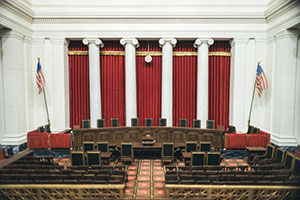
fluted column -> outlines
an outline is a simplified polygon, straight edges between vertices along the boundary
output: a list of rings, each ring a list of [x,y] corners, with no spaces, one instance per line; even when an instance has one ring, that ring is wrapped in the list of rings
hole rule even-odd
[[[134,38],[124,38],[120,40],[120,42],[124,47],[125,45],[125,76],[126,106],[126,126],[131,126],[131,118],[137,118],[137,109],[136,82],[136,49],[139,45],[138,40]]]
[[[103,48],[103,43],[100,39],[96,38],[86,38],[84,39],[83,40],[83,44],[88,45],[89,49],[89,75],[90,97],[90,113],[91,127],[96,129],[97,125],[97,119],[102,118],[101,115],[101,97],[100,66],[99,46]]]
[[[198,57],[197,88],[197,119],[201,119],[201,126],[202,128],[206,127],[206,121],[208,118],[208,57],[209,45],[213,45],[214,41],[213,39],[199,38],[194,42],[194,47],[198,49]]]
[[[162,47],[162,103],[161,108],[162,110],[161,117],[167,119],[167,126],[172,126],[173,116],[173,54],[173,47],[175,47],[177,40],[173,38],[163,38],[159,40],[160,47]]]

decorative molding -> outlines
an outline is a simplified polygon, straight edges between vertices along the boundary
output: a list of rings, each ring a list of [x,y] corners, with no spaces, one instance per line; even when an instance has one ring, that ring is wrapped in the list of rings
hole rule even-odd
[[[155,56],[162,56],[162,52],[160,51],[137,51],[136,54],[136,56],[148,56],[146,55]],[[125,56],[125,51],[100,51],[100,55],[108,56],[112,55],[113,56]],[[192,52],[178,51],[174,51],[173,54],[173,56],[196,56],[199,54],[196,52]],[[219,51],[221,52],[210,52],[209,51],[208,56],[231,56],[231,53],[229,52],[225,52]],[[68,51],[68,55],[72,56],[73,55],[87,55],[89,54],[88,51]]]
[[[5,27],[16,31],[22,32],[22,33],[27,35],[31,35],[33,31],[32,30],[32,29],[26,26],[25,25],[18,22],[13,19],[6,16],[0,13],[0,24]]]
[[[19,145],[24,143],[27,142],[27,133],[22,133],[19,135],[4,135],[1,141],[1,144],[10,145]]]
[[[202,18],[198,17],[192,18],[187,18],[183,15],[182,18],[176,17],[173,18],[161,16],[162,17],[154,17],[144,18],[142,17],[136,18],[123,17],[125,18],[115,17],[117,18],[103,16],[98,18],[76,18],[78,17],[70,18],[66,17],[58,18],[36,18],[33,20],[33,24],[85,24],[89,23],[94,24],[178,24],[176,23],[185,24],[267,24],[264,18],[257,19],[257,18],[251,19],[253,18],[240,19],[242,18]]]
[[[265,12],[265,17],[268,23],[269,22],[270,22],[279,16],[281,16],[286,13],[290,10],[295,7],[300,6],[300,2],[296,0],[276,0],[278,1],[274,1],[273,4],[269,5]]]
[[[14,14],[26,20],[30,23],[32,23],[33,15],[34,15],[34,11],[28,5],[24,4],[20,3],[22,2],[20,1],[12,0],[1,0],[0,3],[0,7],[6,8],[7,9]],[[23,2],[25,2],[26,1],[21,1]]]
[[[2,38],[13,38],[21,40],[24,40],[25,36],[25,35],[17,31],[13,30],[7,30],[5,31],[0,31],[0,34]]]

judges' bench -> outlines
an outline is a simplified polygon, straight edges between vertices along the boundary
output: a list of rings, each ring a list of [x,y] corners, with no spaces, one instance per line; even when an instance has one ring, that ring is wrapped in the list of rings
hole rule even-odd
[[[95,144],[98,142],[107,142],[110,144],[117,144],[123,142],[142,142],[142,138],[146,135],[150,135],[156,142],[165,143],[163,142],[184,143],[187,141],[199,141],[211,142],[211,146],[217,149],[222,149],[224,146],[224,131],[217,129],[205,129],[182,127],[107,127],[103,128],[94,128],[74,129],[72,137],[72,147],[82,147],[84,142],[94,142]]]

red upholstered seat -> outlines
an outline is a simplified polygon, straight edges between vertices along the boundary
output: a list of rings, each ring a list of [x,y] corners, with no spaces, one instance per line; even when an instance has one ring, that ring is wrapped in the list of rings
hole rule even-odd
[[[247,134],[245,133],[230,133],[226,134],[226,142],[225,147],[228,149],[244,149],[246,147],[247,143]]]
[[[49,138],[48,133],[39,133],[31,131],[27,133],[27,141],[28,147],[29,149],[33,149],[48,148],[49,146]]]
[[[69,148],[71,147],[70,138],[70,134],[68,133],[53,133],[51,134],[50,135],[50,147],[53,148]]]

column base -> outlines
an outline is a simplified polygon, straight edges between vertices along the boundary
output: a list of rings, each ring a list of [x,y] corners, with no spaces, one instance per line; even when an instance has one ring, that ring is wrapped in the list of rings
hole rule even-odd
[[[280,136],[276,134],[272,133],[271,136],[271,142],[276,145],[281,146],[298,146],[299,143],[294,136]]]
[[[20,145],[26,142],[27,142],[27,133],[23,133],[19,135],[10,135],[12,136],[8,135],[4,136],[1,141],[1,145]]]

